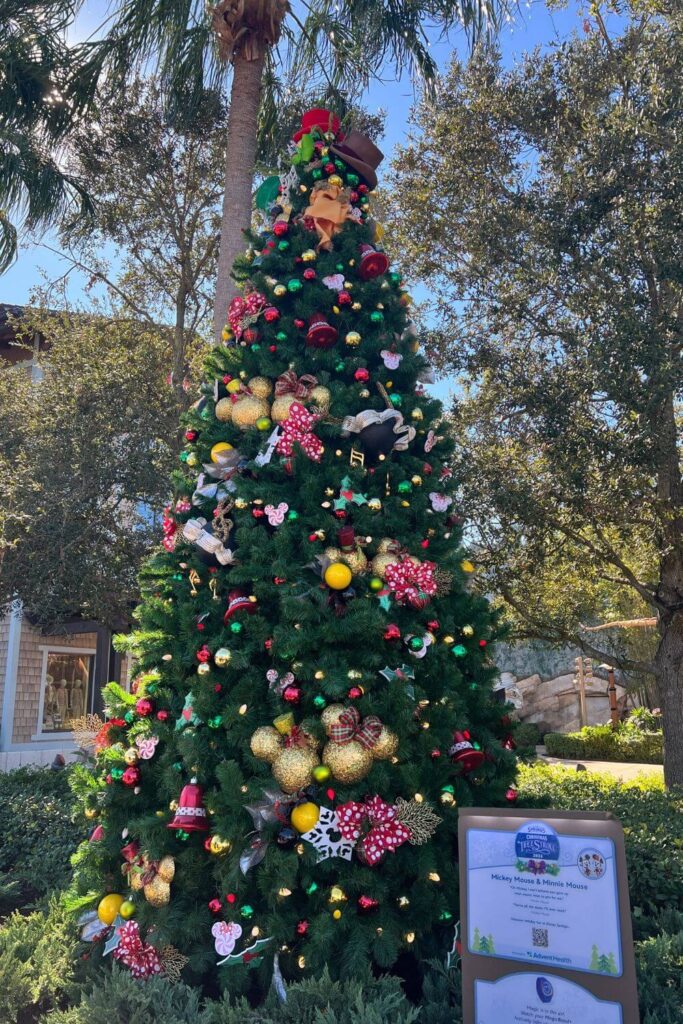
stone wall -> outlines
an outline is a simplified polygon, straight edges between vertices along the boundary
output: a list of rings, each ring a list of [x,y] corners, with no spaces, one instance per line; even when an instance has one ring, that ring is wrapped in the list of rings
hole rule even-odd
[[[537,673],[520,680],[514,680],[508,672],[503,677],[507,690],[516,690],[522,700],[518,710],[520,721],[537,724],[541,733],[554,732],[572,732],[581,728],[579,687],[572,672],[545,680]],[[586,702],[587,724],[591,725],[607,723],[610,718],[609,702],[606,679],[594,677],[590,686],[586,680]],[[617,698],[623,697],[624,691],[617,683]]]

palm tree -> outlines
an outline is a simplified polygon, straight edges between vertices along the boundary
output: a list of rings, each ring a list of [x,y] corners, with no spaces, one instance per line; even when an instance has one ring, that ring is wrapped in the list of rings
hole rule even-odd
[[[278,81],[277,70],[289,74],[294,81],[325,79],[328,89],[361,89],[388,64],[399,70],[407,67],[429,85],[437,70],[429,51],[427,29],[433,25],[445,31],[456,25],[463,27],[471,41],[494,31],[510,0],[299,0],[220,0],[208,16],[203,0],[120,0],[108,40],[114,81],[134,65],[155,65],[167,89],[171,104],[191,105],[207,85],[214,86],[231,71],[232,75],[227,131],[225,185],[213,326],[219,339],[227,308],[235,289],[230,273],[234,258],[244,249],[242,230],[249,226],[258,130],[274,112],[273,91]]]
[[[80,0],[4,0],[0,6],[0,271],[5,270],[15,257],[17,238],[16,220],[22,221],[28,229],[43,228],[71,211],[88,212],[89,200],[81,183],[59,165],[60,150],[74,124],[94,98],[97,78],[88,67],[89,46],[68,46],[64,37],[78,10]]]

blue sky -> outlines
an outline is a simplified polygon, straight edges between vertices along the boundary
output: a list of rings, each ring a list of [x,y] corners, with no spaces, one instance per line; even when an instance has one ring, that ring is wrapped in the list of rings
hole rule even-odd
[[[520,0],[519,12],[502,30],[500,41],[505,63],[510,66],[524,53],[539,45],[546,49],[576,31],[581,32],[587,4],[569,0],[564,10],[550,12],[543,2]],[[37,245],[23,243],[16,263],[0,279],[0,302],[23,304],[28,300],[31,290],[42,282],[44,275],[53,280],[65,272],[66,266],[60,258]],[[384,108],[387,112],[386,131],[382,147],[388,159],[394,146],[405,140],[409,110],[415,95],[411,81],[406,75],[398,79],[388,71],[382,81],[373,82],[364,101],[370,109]],[[75,34],[82,38],[96,31],[106,18],[109,7],[107,0],[88,0],[81,12]],[[438,63],[443,68],[454,49],[465,55],[466,44],[462,33],[454,33],[447,39],[441,39],[433,32],[432,37],[433,52]],[[85,280],[74,273],[70,278],[70,296],[76,301]],[[440,397],[446,397],[449,385],[445,381],[435,389]],[[54,245],[54,240],[48,236],[44,241]]]

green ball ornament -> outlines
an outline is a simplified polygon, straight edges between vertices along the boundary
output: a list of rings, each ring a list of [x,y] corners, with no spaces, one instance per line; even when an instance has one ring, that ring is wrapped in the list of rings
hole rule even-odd
[[[376,323],[380,323],[384,321],[384,316],[382,312],[378,310],[376,310],[371,313],[370,318],[372,322]]]
[[[183,579],[183,574],[181,573],[175,573],[172,578],[177,581],[182,581]]]
[[[390,282],[398,286],[401,280],[401,276],[398,272],[392,271],[389,275]]]
[[[424,642],[421,637],[414,636],[410,638],[409,645],[409,649],[413,651],[421,651]]]
[[[316,882],[312,882],[306,889],[306,893],[309,895],[313,895],[317,892],[319,887]]]
[[[360,205],[363,206],[368,206],[369,204],[369,200],[367,196],[362,196],[360,199]]]
[[[215,729],[219,728],[222,723],[222,715],[216,715],[208,720],[207,724],[208,724],[209,728]]]
[[[413,489],[411,481],[407,480],[403,480],[398,483],[397,489],[399,493],[403,494],[410,493]]]
[[[255,343],[250,346],[252,351],[256,351],[260,350],[261,346],[259,343]]]
[[[130,711],[129,711],[124,714],[124,719],[126,723],[130,724],[135,720],[135,716],[134,712]]]
[[[335,268],[338,272],[342,273],[345,271],[345,267],[344,263],[341,263],[341,262],[336,264]]]
[[[349,173],[346,177],[347,182],[349,185],[354,187],[359,184],[360,179],[358,175],[354,173]]]
[[[280,252],[285,252],[290,248],[290,244],[288,240],[283,240],[279,242],[277,247]]]
[[[295,510],[290,510],[288,514],[287,519],[290,521],[296,521],[299,517],[299,513]]]
[[[315,781],[319,783],[323,783],[330,779],[331,773],[330,768],[326,765],[322,764],[317,766],[313,769],[313,776]]]
[[[280,342],[284,342],[287,340],[287,336],[286,332],[282,331],[278,331],[276,335],[276,340]]]
[[[182,841],[186,841],[190,838],[190,834],[184,830],[178,829],[176,833],[177,838]]]
[[[181,762],[177,761],[175,762],[174,762],[172,767],[175,771],[179,773],[183,771],[183,765]]]
[[[445,910],[440,914],[439,919],[440,921],[445,922],[452,920],[453,914],[449,911]]]
[[[250,904],[245,904],[240,911],[241,916],[245,919],[248,920],[252,918],[254,914],[254,909]]]
[[[272,422],[269,417],[261,417],[257,419],[255,425],[258,430],[262,431],[266,431],[270,429],[272,425]]]
[[[345,363],[340,361],[335,366],[335,371],[338,372],[343,372],[345,369]]]
[[[315,168],[312,172],[312,178],[315,180],[320,180],[322,177],[322,170],[319,168]]]
[[[302,281],[298,279],[291,279],[287,284],[287,288],[290,293],[297,293],[302,290],[303,285]]]
[[[179,460],[182,462],[187,462],[188,457],[190,453],[187,451],[182,450],[179,454]]]
[[[390,395],[390,400],[393,406],[397,408],[401,406],[402,402],[402,396],[395,393]]]
[[[243,629],[243,624],[240,622],[233,622],[230,627],[231,633],[237,634],[241,633]]]
[[[344,171],[345,169],[345,164],[340,160],[335,160],[334,163],[335,163],[335,167],[340,171]]]
[[[313,701],[314,707],[319,710],[323,709],[327,706],[327,702],[325,698],[321,695],[317,695]]]
[[[458,644],[451,648],[451,652],[454,656],[459,657],[464,657],[467,653],[467,649],[463,644]]]
[[[119,767],[113,767],[110,772],[112,778],[117,780],[121,779],[124,771],[125,770]]]
[[[383,589],[384,584],[383,580],[378,577],[371,577],[369,584],[370,590],[374,592],[378,592]]]

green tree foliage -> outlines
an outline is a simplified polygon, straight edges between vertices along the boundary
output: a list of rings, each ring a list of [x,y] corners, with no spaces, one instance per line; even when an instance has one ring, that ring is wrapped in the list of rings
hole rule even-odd
[[[91,210],[90,200],[79,178],[62,168],[61,149],[71,130],[93,98],[99,71],[90,65],[91,49],[87,44],[68,46],[65,37],[80,5],[79,0],[5,0],[0,7],[0,272],[8,267],[16,252],[18,224],[29,230],[39,230],[67,215],[86,214]]]
[[[683,621],[679,612],[683,583],[683,488],[678,462],[678,406],[681,393],[681,142],[680,137],[683,16],[679,5],[662,5],[659,15],[634,3],[621,36],[610,39],[598,12],[589,32],[544,54],[534,52],[508,73],[495,53],[481,53],[465,68],[455,61],[439,86],[439,103],[423,102],[415,115],[421,129],[396,161],[394,221],[405,267],[428,284],[440,324],[432,345],[442,367],[462,375],[462,389],[454,408],[462,507],[476,522],[487,586],[501,594],[528,636],[544,636],[557,643],[578,637],[587,653],[614,662],[614,651],[600,646],[599,634],[581,634],[579,624],[614,605],[658,616],[659,636],[654,659],[622,658],[625,667],[655,672],[664,721],[666,777],[683,782]]]
[[[200,401],[191,409],[166,532],[167,549],[156,554],[143,572],[144,600],[136,614],[141,628],[129,638],[141,668],[134,707],[109,687],[105,696],[115,723],[97,762],[98,793],[86,793],[85,803],[100,812],[105,837],[79,853],[78,885],[81,892],[127,886],[122,845],[154,860],[173,855],[176,867],[167,904],[155,906],[138,893],[135,921],[154,944],[172,943],[191,959],[185,976],[236,989],[269,987],[276,950],[286,979],[328,968],[333,976],[356,977],[371,963],[389,969],[401,956],[443,955],[451,947],[458,894],[457,865],[453,858],[458,804],[503,803],[514,772],[515,756],[503,747],[510,722],[490,691],[495,670],[487,654],[497,626],[485,599],[469,593],[461,531],[449,518],[451,440],[433,432],[442,410],[418,382],[429,370],[409,327],[400,275],[389,271],[372,247],[375,232],[367,186],[352,167],[333,155],[321,134],[307,159],[295,161],[281,204],[293,204],[289,218],[276,202],[268,227],[235,271],[267,301],[267,309],[239,335],[239,347],[216,346],[207,358]],[[442,820],[434,830],[413,823],[412,839],[371,868],[355,852],[319,860],[312,842],[299,843],[288,822],[293,803],[312,801],[330,815],[345,801],[363,801],[376,793],[391,806],[403,797],[417,816],[434,809]],[[329,717],[341,708],[360,719],[375,715],[387,731],[374,759],[357,743],[328,743]],[[238,957],[258,937],[267,940],[262,963],[219,965],[211,927],[220,922],[239,925]],[[278,418],[312,415],[311,432],[320,440],[265,454],[273,427],[267,412]],[[185,787],[199,784],[209,812],[210,831],[174,830],[174,806]],[[326,249],[306,211],[310,202],[333,202],[340,182],[347,187],[336,209],[348,215]],[[406,596],[392,591],[388,565],[417,570],[403,550],[441,581]],[[207,566],[205,550],[192,543],[200,517],[235,555]],[[153,757],[126,767],[126,751],[155,736]],[[236,464],[208,472],[216,444],[230,445]],[[272,815],[254,810],[278,784],[285,792]],[[452,750],[454,731],[469,731],[481,752],[467,745]],[[312,744],[329,763],[314,784]],[[279,392],[288,384],[297,387],[302,406],[281,407],[295,398]],[[378,451],[364,429],[380,416]],[[347,579],[325,581],[328,562]],[[212,837],[230,845],[207,850]]]
[[[3,606],[19,594],[37,623],[48,624],[66,620],[78,612],[108,622],[122,622],[137,594],[136,574],[150,540],[149,508],[161,505],[168,490],[167,476],[177,444],[177,403],[166,381],[169,345],[161,333],[131,320],[34,313],[17,325],[28,340],[38,331],[50,341],[41,361],[42,379],[36,380],[23,368],[0,367],[0,459],[7,470],[0,538],[0,602]]]

